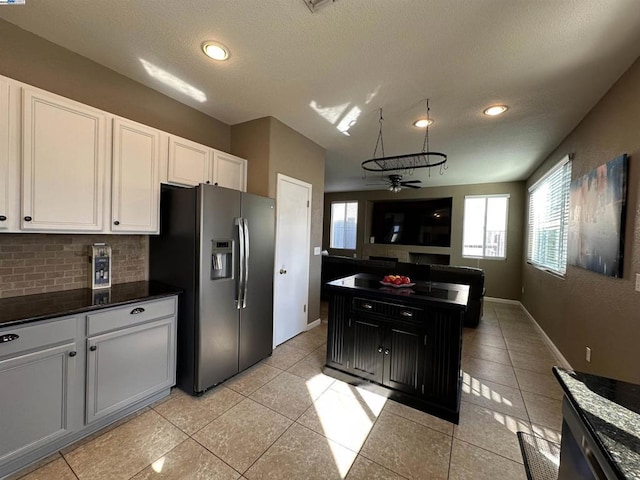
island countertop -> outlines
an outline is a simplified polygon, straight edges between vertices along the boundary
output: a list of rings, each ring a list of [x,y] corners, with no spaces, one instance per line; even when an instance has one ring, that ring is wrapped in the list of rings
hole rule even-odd
[[[574,407],[589,432],[596,441],[610,466],[619,478],[632,479],[640,479],[640,386],[625,382],[589,374],[554,367],[553,371],[562,387],[567,398]]]
[[[337,289],[345,289],[367,293],[374,293],[392,300],[417,300],[455,308],[466,309],[468,301],[469,287],[465,285],[424,281],[417,281],[413,286],[396,288],[382,285],[380,276],[361,273],[327,282],[327,287]]]
[[[103,289],[78,289],[6,298],[0,300],[0,328],[35,321],[75,314],[83,312],[176,295],[183,291],[178,288],[154,282],[140,281],[118,284],[114,284],[111,288]]]

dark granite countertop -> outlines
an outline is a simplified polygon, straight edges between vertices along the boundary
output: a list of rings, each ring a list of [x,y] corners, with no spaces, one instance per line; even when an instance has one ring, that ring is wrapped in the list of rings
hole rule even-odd
[[[640,479],[640,385],[633,384],[594,375],[554,367],[553,371],[570,402],[575,408],[584,424],[601,448],[602,452],[612,468],[623,479]]]
[[[95,290],[89,289],[80,289],[39,294],[0,299],[0,328],[45,319],[70,315],[83,312],[175,295],[183,291],[178,288],[154,282],[141,281],[113,285],[111,288]]]
[[[414,286],[398,288],[384,286],[380,283],[381,277],[369,274],[358,274],[331,281],[326,284],[329,288],[347,289],[365,292],[374,292],[382,297],[392,300],[409,300],[413,299],[458,308],[465,309],[468,303],[469,287],[465,285],[424,281],[417,281]]]

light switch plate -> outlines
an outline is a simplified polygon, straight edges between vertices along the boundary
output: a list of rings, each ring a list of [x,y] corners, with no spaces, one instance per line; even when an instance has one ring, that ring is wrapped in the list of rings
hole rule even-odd
[[[635,289],[636,291],[640,292],[640,273],[638,273],[636,274]]]
[[[321,247],[314,247],[314,255],[320,255],[321,253]]]

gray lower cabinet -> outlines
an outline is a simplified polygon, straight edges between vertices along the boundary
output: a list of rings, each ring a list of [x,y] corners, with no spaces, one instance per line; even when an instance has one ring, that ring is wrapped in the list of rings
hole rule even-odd
[[[87,340],[87,395],[86,421],[90,423],[138,401],[152,394],[172,386],[175,382],[175,317],[172,317],[92,337]]]
[[[0,478],[87,435],[164,396],[175,383],[177,296],[145,301],[73,316],[40,321],[14,327],[0,328]]]
[[[77,337],[78,318],[72,317],[42,322],[38,324],[0,330],[3,341],[0,346],[0,465],[45,445],[69,435],[82,426],[82,366],[78,360]]]

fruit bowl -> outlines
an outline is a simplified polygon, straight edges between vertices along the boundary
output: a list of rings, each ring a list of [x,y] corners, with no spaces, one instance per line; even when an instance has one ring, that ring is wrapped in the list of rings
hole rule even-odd
[[[383,285],[395,288],[411,287],[416,284],[414,282],[412,283],[410,278],[406,276],[400,275],[385,275],[380,282]]]

